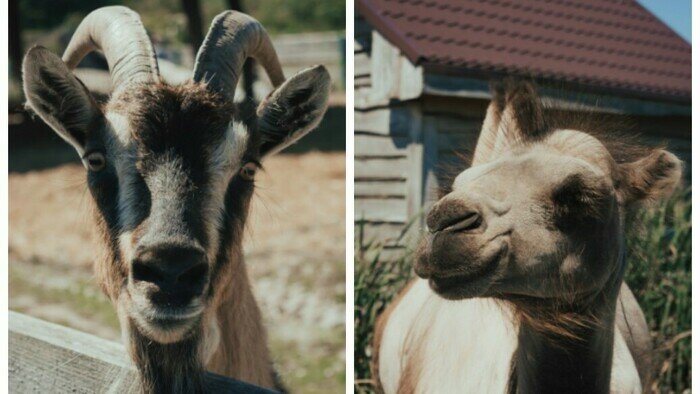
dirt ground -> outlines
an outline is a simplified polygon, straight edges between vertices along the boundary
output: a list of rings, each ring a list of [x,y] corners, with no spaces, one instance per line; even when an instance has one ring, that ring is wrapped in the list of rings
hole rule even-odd
[[[265,163],[265,171],[260,174],[244,247],[247,261],[270,332],[272,350],[283,378],[293,392],[343,392],[345,354],[344,350],[345,254],[345,156],[341,153],[311,153],[297,155],[278,155]],[[83,167],[79,164],[69,164],[45,170],[9,174],[9,202],[10,308],[111,339],[118,339],[118,325],[112,308],[94,284],[91,265],[97,250],[95,231],[88,208],[89,195],[86,190]]]

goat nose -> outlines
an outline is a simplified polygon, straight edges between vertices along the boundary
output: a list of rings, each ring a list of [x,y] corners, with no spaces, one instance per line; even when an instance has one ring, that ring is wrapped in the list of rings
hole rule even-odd
[[[196,248],[167,245],[161,245],[138,249],[132,265],[132,279],[136,282],[144,282],[154,284],[162,290],[175,289],[186,290],[190,288],[202,287],[208,273],[208,267],[205,254],[201,250]]]
[[[441,231],[464,232],[475,230],[481,227],[482,219],[478,209],[465,206],[463,203],[456,201],[447,201],[439,203],[431,209],[427,217],[426,222],[429,232],[434,233]]]

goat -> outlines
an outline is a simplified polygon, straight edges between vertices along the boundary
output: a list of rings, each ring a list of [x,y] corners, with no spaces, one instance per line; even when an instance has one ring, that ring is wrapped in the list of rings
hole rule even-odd
[[[216,17],[197,55],[191,81],[171,87],[161,79],[154,49],[137,13],[120,5],[96,9],[80,23],[61,59],[40,45],[30,49],[23,60],[23,85],[29,107],[77,151],[86,169],[87,184],[105,253],[95,264],[96,279],[117,310],[126,347],[137,367],[145,392],[205,392],[203,373],[206,369],[268,388],[281,388],[270,359],[261,314],[246,271],[241,245],[256,175],[264,160],[306,135],[318,125],[327,107],[331,78],[323,66],[310,67],[286,80],[270,39],[260,23],[248,15],[229,10]],[[254,119],[242,119],[232,99],[245,60],[255,58],[266,71],[275,89],[259,104]],[[113,91],[105,105],[98,105],[81,81],[72,72],[84,56],[94,50],[103,50],[109,67]]]

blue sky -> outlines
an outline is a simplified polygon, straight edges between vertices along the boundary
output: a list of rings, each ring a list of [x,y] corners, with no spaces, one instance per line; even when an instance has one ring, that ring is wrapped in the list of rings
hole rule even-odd
[[[653,13],[675,31],[688,42],[692,42],[692,35],[691,22],[692,18],[691,7],[691,0],[638,0],[638,2]]]

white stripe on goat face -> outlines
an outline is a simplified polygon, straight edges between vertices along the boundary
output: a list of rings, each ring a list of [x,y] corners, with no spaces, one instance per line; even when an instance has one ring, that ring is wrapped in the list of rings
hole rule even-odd
[[[153,168],[143,176],[151,196],[150,211],[142,237],[138,241],[140,245],[150,246],[162,243],[175,244],[182,244],[203,247],[191,230],[187,228],[185,221],[187,210],[188,197],[194,193],[198,193],[197,186],[192,183],[183,167],[182,159],[170,154],[166,154],[152,161]]]
[[[209,253],[215,254],[218,250],[220,229],[224,229],[225,199],[228,186],[232,178],[245,163],[242,162],[249,143],[249,130],[241,123],[232,121],[227,129],[223,142],[209,150],[209,165],[210,189],[209,196],[204,203],[202,211],[203,224],[207,230],[210,246]],[[215,255],[209,255],[210,261],[214,261]]]

